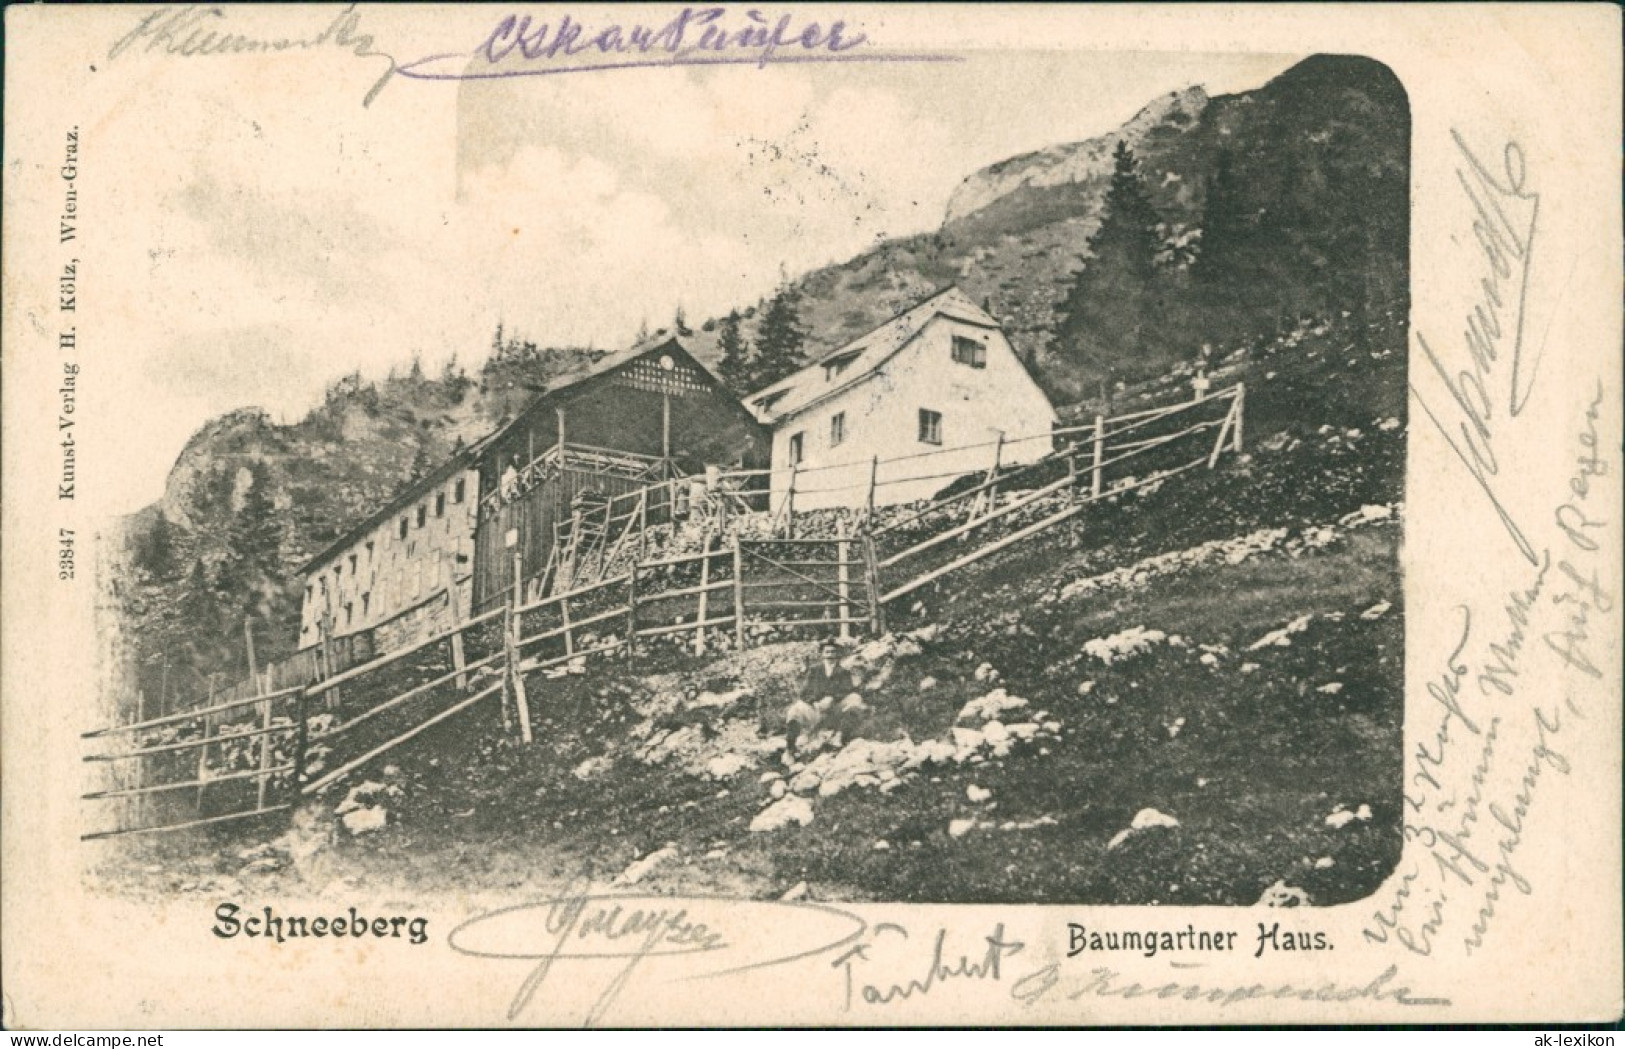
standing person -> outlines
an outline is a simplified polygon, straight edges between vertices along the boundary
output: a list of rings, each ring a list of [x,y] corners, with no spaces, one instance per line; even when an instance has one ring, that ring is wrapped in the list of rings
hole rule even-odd
[[[504,500],[513,500],[518,494],[520,473],[517,456],[510,456],[508,463],[501,474],[499,488]]]
[[[857,687],[852,675],[839,665],[839,648],[833,640],[826,640],[820,645],[818,661],[810,667],[798,698],[786,709],[786,753],[794,755],[803,740],[827,723],[835,732],[835,742],[838,747],[846,735],[851,735],[859,726],[869,709],[857,692]]]

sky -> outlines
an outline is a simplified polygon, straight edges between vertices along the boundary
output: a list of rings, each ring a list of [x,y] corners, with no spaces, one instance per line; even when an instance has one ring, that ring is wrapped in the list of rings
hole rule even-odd
[[[954,187],[979,168],[1012,155],[1111,131],[1157,95],[1200,83],[1212,94],[1255,88],[1296,61],[1292,56],[979,51],[950,62],[630,70],[495,81],[392,81],[363,109],[377,67],[346,54],[241,56],[206,67],[125,58],[121,75],[146,77],[142,93],[110,92],[91,139],[100,165],[84,187],[99,211],[100,318],[121,345],[104,378],[120,390],[120,424],[144,454],[105,482],[115,511],[132,511],[156,498],[176,453],[205,421],[235,407],[262,406],[278,421],[297,421],[336,377],[356,370],[376,378],[418,356],[432,370],[453,354],[468,363],[483,357],[497,323],[540,343],[625,347],[641,325],[667,326],[679,305],[693,322],[770,294],[782,276],[845,259],[887,238],[937,227]]]

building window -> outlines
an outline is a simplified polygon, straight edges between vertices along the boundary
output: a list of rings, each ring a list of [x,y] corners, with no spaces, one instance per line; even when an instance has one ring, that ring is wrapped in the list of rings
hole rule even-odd
[[[986,345],[972,338],[957,335],[952,338],[952,358],[954,362],[976,368],[986,368]]]
[[[942,417],[941,413],[921,408],[919,412],[919,432],[918,440],[923,443],[938,445],[942,445]]]
[[[404,540],[408,533],[409,522],[408,517],[404,516],[400,519],[399,526],[399,535],[400,539]]]
[[[456,482],[454,488],[453,502],[460,505],[465,499],[466,479],[460,477]]]
[[[349,557],[349,565],[352,575],[356,574],[359,554],[351,554]]]
[[[788,464],[792,466],[800,465],[804,458],[804,433],[798,432],[789,437],[788,448]]]
[[[436,494],[435,511],[435,516],[438,518],[444,516],[446,501],[444,492]]]
[[[416,523],[418,528],[422,528],[425,524],[427,517],[427,504],[420,504],[416,513]]]
[[[374,542],[369,540],[365,546],[367,557],[369,564],[372,563],[374,555]]]
[[[363,614],[364,618],[368,615],[370,606],[370,592],[361,595]]]
[[[344,606],[345,616],[345,624],[347,628],[352,624],[353,616],[353,604],[347,601]]]
[[[830,444],[832,448],[840,445],[844,441],[846,434],[844,411],[836,414],[830,419]]]

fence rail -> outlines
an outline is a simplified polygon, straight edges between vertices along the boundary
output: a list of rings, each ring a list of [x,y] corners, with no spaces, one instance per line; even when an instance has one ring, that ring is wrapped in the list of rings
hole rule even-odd
[[[322,791],[437,725],[499,695],[503,729],[531,743],[534,729],[526,675],[569,673],[591,660],[668,642],[698,655],[715,646],[743,647],[755,638],[807,630],[881,633],[888,604],[1108,501],[1155,485],[1242,449],[1245,388],[1239,386],[1206,399],[1051,431],[1053,451],[1032,463],[1001,467],[1002,439],[987,469],[952,475],[965,482],[882,523],[873,512],[874,473],[854,530],[840,517],[833,536],[795,535],[793,520],[779,533],[747,537],[740,527],[725,535],[719,515],[697,551],[670,554],[640,540],[626,570],[526,602],[511,581],[501,606],[387,654],[361,659],[352,645],[343,659],[331,659],[332,639],[324,639],[325,656],[309,665],[320,677],[279,688],[273,673],[256,676],[249,695],[225,694],[205,707],[83,733],[83,738],[125,744],[84,756],[107,780],[83,799],[116,806],[115,828],[87,833],[85,838],[176,831],[288,811],[301,797]],[[621,520],[636,520],[651,503],[647,489],[628,494],[634,507]],[[661,481],[669,497],[688,479]],[[629,530],[617,543],[632,550]]]

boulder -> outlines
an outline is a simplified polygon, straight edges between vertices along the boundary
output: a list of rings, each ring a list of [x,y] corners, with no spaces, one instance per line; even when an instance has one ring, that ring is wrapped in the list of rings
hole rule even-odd
[[[811,801],[806,798],[791,794],[779,799],[760,812],[752,819],[748,830],[753,833],[771,832],[793,825],[807,825],[814,821],[814,813]]]
[[[353,837],[381,829],[387,824],[387,811],[379,805],[349,810],[341,818],[341,824]]]

